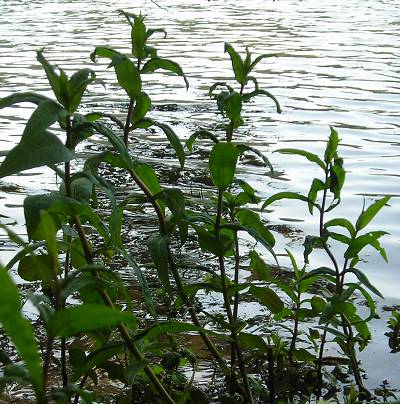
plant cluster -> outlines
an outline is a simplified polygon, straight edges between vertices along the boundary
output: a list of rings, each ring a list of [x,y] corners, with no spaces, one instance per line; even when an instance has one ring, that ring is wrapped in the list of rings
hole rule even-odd
[[[120,86],[126,93],[129,103],[124,122],[109,112],[80,113],[81,101],[88,85],[98,81],[93,70],[82,69],[68,77],[65,71],[50,64],[40,50],[37,54],[56,99],[33,93],[16,93],[0,100],[0,109],[22,102],[33,102],[37,107],[27,122],[19,144],[8,153],[0,167],[0,179],[39,166],[49,166],[61,181],[58,191],[25,197],[24,211],[29,242],[25,242],[9,228],[2,226],[19,250],[13,259],[0,269],[0,320],[4,331],[12,341],[22,362],[15,362],[2,350],[3,375],[1,385],[17,380],[31,383],[38,403],[57,402],[92,403],[95,397],[91,387],[102,374],[130,388],[124,397],[132,402],[198,403],[212,400],[192,383],[198,362],[196,355],[180,343],[179,334],[198,333],[226,387],[224,393],[216,398],[223,402],[307,402],[332,397],[344,375],[343,366],[349,368],[357,388],[352,394],[360,400],[371,399],[371,393],[365,388],[356,351],[365,348],[371,338],[368,323],[375,315],[375,303],[370,293],[381,295],[363,273],[360,255],[366,246],[374,247],[386,261],[386,254],[379,241],[385,232],[364,230],[389,199],[385,197],[364,208],[354,224],[344,218],[326,218],[340,203],[345,177],[343,162],[338,153],[339,135],[333,127],[322,158],[305,150],[283,149],[277,152],[303,156],[320,169],[320,176],[313,180],[307,195],[290,192],[277,193],[262,202],[253,186],[237,176],[238,160],[252,153],[271,171],[272,167],[267,158],[256,149],[234,139],[239,127],[245,124],[242,114],[243,107],[256,96],[266,96],[274,102],[277,112],[282,112],[277,98],[261,87],[252,72],[260,61],[274,55],[268,54],[254,58],[247,48],[243,59],[228,42],[224,47],[232,64],[234,79],[230,82],[216,82],[208,93],[215,100],[223,121],[223,132],[201,127],[186,140],[186,149],[191,153],[199,138],[210,140],[208,171],[213,191],[210,197],[194,201],[178,187],[162,186],[154,168],[133,156],[130,135],[136,131],[158,128],[166,135],[182,169],[185,164],[185,147],[171,127],[148,116],[152,100],[144,88],[144,76],[159,69],[173,73],[188,81],[180,66],[174,61],[160,57],[156,49],[148,44],[154,34],[167,34],[161,29],[148,29],[142,16],[121,11],[131,27],[131,52],[128,56],[106,46],[96,47],[90,58],[107,58]],[[265,208],[284,198],[306,202],[310,213],[319,215],[319,228],[304,240],[304,260],[300,264],[287,249],[292,268],[288,276],[283,276],[274,247],[274,235],[265,219]],[[144,205],[152,209],[158,227],[143,246],[151,258],[164,294],[182,314],[181,318],[160,319],[148,282],[123,237],[126,208],[135,204]],[[140,286],[148,315],[146,322],[135,312],[134,302],[113,263],[122,260],[131,267]],[[41,287],[27,297],[40,313],[40,323],[34,327],[22,314],[21,294],[9,273],[15,265],[21,278]],[[240,316],[240,302],[248,299],[258,302],[270,312],[270,319],[256,334]],[[208,264],[185,270],[201,270],[201,280],[185,282],[182,273],[183,262],[180,253],[189,240]],[[77,146],[94,135],[106,138],[110,147],[87,158],[78,170],[74,164]],[[135,192],[122,196],[117,193],[104,173],[104,167],[112,167],[125,173]],[[205,292],[220,296],[222,313],[210,313],[200,304]],[[323,248],[329,260],[329,266],[313,269],[310,259],[314,248]],[[244,253],[239,236],[245,232],[254,240],[253,247]],[[339,358],[324,357],[327,343],[336,345],[341,354]],[[369,309],[368,317],[362,317],[355,302],[363,298]],[[99,198],[107,200],[110,213],[104,216],[97,206]],[[60,385],[50,386],[50,374],[60,371]],[[65,135],[65,143],[50,128],[57,123]],[[340,258],[333,247],[337,242],[346,248]],[[193,378],[186,377],[183,366],[193,368]],[[243,280],[243,267],[252,274],[252,280]],[[70,305],[71,296],[79,300],[79,304]]]

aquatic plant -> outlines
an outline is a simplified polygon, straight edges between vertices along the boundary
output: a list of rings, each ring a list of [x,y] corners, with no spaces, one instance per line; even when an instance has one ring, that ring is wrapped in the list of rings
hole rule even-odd
[[[81,69],[70,76],[47,61],[41,49],[37,57],[45,72],[55,99],[29,92],[13,94],[0,100],[0,109],[22,102],[34,103],[36,108],[27,122],[19,143],[8,153],[0,166],[0,179],[34,167],[49,166],[61,182],[59,189],[53,192],[27,196],[23,202],[28,243],[7,227],[1,226],[19,250],[9,263],[0,267],[0,321],[4,331],[12,341],[23,363],[12,360],[6,351],[0,351],[3,365],[2,387],[15,380],[31,383],[37,402],[93,402],[95,393],[87,388],[89,379],[96,384],[100,374],[121,382],[131,390],[124,398],[132,401],[177,403],[209,402],[207,395],[192,384],[197,365],[197,356],[179,342],[180,333],[198,333],[215,363],[217,371],[225,378],[227,389],[220,396],[221,402],[290,402],[320,398],[327,381],[323,379],[324,351],[330,335],[348,359],[358,390],[349,392],[348,400],[362,400],[371,396],[363,383],[355,348],[364,349],[371,337],[368,324],[375,314],[375,304],[369,292],[380,295],[360,268],[360,255],[365,247],[372,246],[387,260],[386,254],[379,241],[385,232],[363,230],[389,201],[387,196],[363,208],[355,224],[344,218],[325,219],[339,205],[345,177],[344,163],[338,154],[339,136],[333,127],[323,157],[298,149],[283,149],[278,152],[304,156],[321,169],[321,178],[314,178],[307,196],[287,191],[273,194],[263,204],[255,189],[236,174],[240,160],[252,153],[272,173],[273,168],[268,158],[258,150],[236,139],[239,128],[245,124],[242,114],[243,107],[256,96],[267,96],[280,114],[281,107],[274,95],[260,87],[253,71],[259,62],[276,54],[265,54],[254,58],[247,47],[244,59],[229,43],[224,44],[235,76],[232,81],[217,82],[210,87],[209,96],[215,100],[223,121],[222,129],[198,128],[186,141],[187,150],[192,153],[199,139],[211,140],[205,176],[211,178],[209,194],[195,200],[173,184],[162,186],[155,168],[135,157],[128,136],[136,131],[157,127],[165,133],[182,169],[186,158],[183,144],[170,126],[147,116],[151,109],[151,98],[143,89],[142,75],[162,69],[187,79],[181,67],[173,61],[159,57],[156,49],[148,45],[150,37],[164,29],[147,29],[143,16],[120,11],[131,26],[131,55],[127,56],[106,46],[97,46],[90,56],[93,62],[100,56],[110,60],[120,87],[126,92],[129,104],[124,122],[110,112],[79,113],[82,98],[88,86],[99,81],[91,69]],[[291,275],[284,277],[277,258],[274,237],[263,209],[284,198],[307,202],[310,213],[319,212],[319,228],[316,235],[305,236],[303,264],[287,249],[292,268]],[[136,204],[152,208],[145,214],[156,221],[158,229],[139,245],[151,258],[164,295],[183,316],[159,320],[153,292],[124,238],[125,210]],[[31,324],[22,313],[21,294],[9,273],[15,265],[22,280],[41,286],[27,297],[41,315],[39,324]],[[258,302],[268,310],[271,318],[256,334],[241,317],[240,303],[246,299]],[[123,261],[129,265],[139,284],[148,316],[134,315],[135,304],[124,281],[114,267]],[[76,147],[94,135],[106,138],[110,147],[86,158],[81,165],[75,165]],[[127,173],[123,180],[134,187],[135,193],[121,195],[114,190],[105,167]],[[189,240],[206,265],[189,266],[181,260],[180,253]],[[222,313],[210,313],[201,306],[201,291],[220,296]],[[311,268],[310,259],[315,248],[324,248],[331,267]],[[202,273],[201,281],[184,282],[181,267]],[[360,294],[371,311],[365,319],[360,316],[354,301]],[[243,231],[256,242],[250,250],[244,254],[239,236]],[[336,242],[346,246],[341,265],[333,246]],[[243,265],[253,276],[243,281],[240,272]],[[97,208],[99,200],[107,202],[108,214]],[[55,371],[61,386],[52,386],[50,379]],[[192,379],[184,375],[183,365],[192,367]],[[52,128],[56,123],[63,133],[64,143]],[[302,328],[302,323],[313,320],[306,333]],[[289,336],[280,330],[288,330],[288,321],[293,322]],[[70,305],[71,296],[79,300],[79,304]],[[220,348],[220,343],[230,352],[226,356]]]

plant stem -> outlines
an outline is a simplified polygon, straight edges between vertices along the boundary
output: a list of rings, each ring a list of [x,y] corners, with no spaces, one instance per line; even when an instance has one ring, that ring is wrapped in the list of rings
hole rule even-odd
[[[43,362],[43,391],[45,396],[46,394],[48,379],[48,374],[49,370],[52,351],[53,350],[54,340],[52,337],[48,337],[46,347],[45,356]]]
[[[172,253],[169,245],[167,246],[169,267],[176,283],[178,293],[183,302],[188,309],[191,318],[194,325],[201,327],[201,325],[196,312],[192,306],[192,304],[185,291],[182,279],[177,268],[174,257]],[[134,171],[130,170],[129,173],[134,181],[149,199],[151,204],[157,215],[159,223],[160,231],[163,235],[167,233],[167,228],[164,215],[160,207],[154,199],[152,193],[139,177],[138,177]],[[208,336],[204,333],[200,332],[200,335],[210,352],[216,360],[225,374],[229,374],[229,369],[225,361],[217,349]]]
[[[129,133],[131,121],[131,117],[134,106],[135,101],[134,98],[130,98],[130,102],[129,104],[127,116],[124,128],[124,143],[126,147],[128,147],[129,139]]]
[[[232,310],[229,299],[226,282],[226,275],[224,258],[223,254],[219,254],[218,258],[220,273],[221,285],[225,308],[231,330],[231,337],[236,350],[239,368],[242,376],[244,386],[249,403],[254,403],[248,377],[240,345],[238,336],[236,332],[236,323],[234,319]],[[223,191],[220,189],[218,193],[217,214],[215,224],[215,236],[218,243],[220,239],[220,229],[222,214],[222,209]]]
[[[327,330],[325,329],[322,336],[321,341],[321,345],[320,345],[318,361],[317,375],[318,379],[317,392],[317,400],[319,400],[321,396],[322,390],[322,364],[324,352],[324,348],[326,340],[327,334]]]
[[[88,240],[78,217],[74,215],[71,220],[77,231],[83,247],[85,258],[88,264],[93,264],[93,259]],[[150,380],[165,402],[171,404],[175,404],[175,401],[173,400],[160,381],[149,366],[147,365],[144,369]],[[120,334],[126,345],[129,350],[137,360],[143,360],[143,356],[131,338],[127,329],[122,323],[118,327]],[[98,289],[99,292],[105,304],[111,308],[114,308],[114,305],[106,291],[102,289]],[[71,123],[69,115],[67,118],[67,145],[73,147],[71,139]],[[65,175],[66,189],[71,195],[71,182],[70,169],[68,166],[68,174]],[[96,271],[92,271],[92,275],[98,278],[98,274]]]
[[[273,347],[269,346],[268,349],[267,353],[268,367],[268,380],[269,400],[269,404],[275,404],[276,402],[275,380],[274,369],[274,360]]]
[[[371,393],[365,387],[361,377],[354,347],[352,326],[350,322],[343,313],[341,316],[341,325],[344,333],[347,337],[346,341],[347,349],[347,355],[348,355],[355,380],[360,393],[361,393],[367,397],[371,397]],[[335,293],[339,295],[342,293],[343,286],[344,284],[345,270],[347,266],[347,259],[345,260],[343,273],[340,270],[337,261],[326,242],[327,241],[323,241],[323,247],[331,260],[334,266],[336,274],[336,288]],[[325,185],[323,194],[320,215],[320,236],[322,240],[324,240],[324,217],[327,195],[327,189]],[[329,172],[327,168],[325,172],[325,184],[327,184]]]

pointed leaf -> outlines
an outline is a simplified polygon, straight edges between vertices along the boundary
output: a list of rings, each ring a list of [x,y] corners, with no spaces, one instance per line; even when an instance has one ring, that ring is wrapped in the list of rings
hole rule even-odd
[[[9,335],[28,371],[37,397],[40,402],[43,398],[42,373],[42,369],[38,346],[33,329],[29,321],[22,316],[21,311],[21,302],[17,288],[4,268],[0,265],[0,321],[5,332]]]
[[[221,190],[227,189],[232,182],[235,174],[238,157],[239,153],[235,145],[231,143],[221,142],[216,144],[215,144],[211,152],[209,162],[209,167],[211,178],[215,186]]]
[[[243,61],[241,57],[236,51],[229,43],[225,43],[224,46],[224,52],[229,54],[231,60],[232,66],[234,73],[236,79],[239,84],[245,85],[246,75],[245,77],[244,65]]]
[[[162,69],[165,70],[170,71],[184,78],[187,90],[189,87],[189,83],[182,69],[179,64],[171,60],[159,58],[151,58],[148,62],[147,61],[141,70],[141,73],[149,73],[153,72],[158,69]]]
[[[285,149],[279,149],[275,151],[284,154],[293,154],[302,156],[306,157],[309,161],[313,162],[320,166],[323,170],[326,170],[326,166],[324,162],[315,154],[299,149],[287,148],[283,148]]]
[[[278,313],[284,308],[284,304],[278,295],[271,289],[267,287],[263,287],[251,286],[249,292],[256,298],[274,314]]]
[[[376,201],[372,204],[364,211],[360,214],[359,218],[357,219],[356,226],[357,231],[359,231],[366,227],[373,219],[376,215],[387,203],[390,199],[390,197],[388,196]]]
[[[172,290],[169,278],[169,258],[168,260],[169,253],[168,248],[170,241],[168,236],[153,236],[148,240],[147,245],[153,261],[157,270],[158,276],[162,285],[170,296],[172,296]]]
[[[112,308],[98,304],[80,304],[82,305],[67,308],[57,311],[49,321],[48,329],[51,336],[70,337],[83,332],[92,331],[102,328],[111,327],[115,326],[123,322],[131,323],[135,318],[130,313],[118,311]]]

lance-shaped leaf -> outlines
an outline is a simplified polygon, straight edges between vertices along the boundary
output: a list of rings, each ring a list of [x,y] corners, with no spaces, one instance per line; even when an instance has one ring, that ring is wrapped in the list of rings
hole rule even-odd
[[[153,124],[161,129],[167,137],[179,160],[181,168],[182,169],[184,168],[185,160],[185,153],[181,142],[179,138],[174,131],[169,125],[154,121],[153,120]]]
[[[337,151],[337,148],[339,143],[339,139],[337,131],[332,127],[330,127],[331,132],[330,135],[326,148],[324,156],[324,160],[326,164],[329,164],[335,156]]]
[[[43,102],[46,101],[52,101],[51,99],[45,96],[31,92],[24,92],[20,93],[15,93],[1,99],[0,100],[0,109],[8,107],[18,103],[28,102],[31,103],[38,105]]]
[[[48,330],[51,336],[70,337],[83,332],[92,331],[102,328],[111,327],[115,326],[123,322],[131,323],[134,319],[133,315],[129,313],[120,311],[100,304],[83,304],[81,305],[67,308],[57,311],[50,320],[48,324]]]
[[[153,261],[157,270],[158,276],[162,285],[170,296],[172,296],[172,290],[169,278],[169,267],[168,254],[169,256],[168,248],[170,240],[168,236],[155,236],[148,239],[147,245]]]
[[[68,102],[68,79],[63,70],[59,68],[60,75],[56,73],[54,66],[51,65],[43,55],[43,49],[37,51],[37,59],[41,64],[44,69],[50,85],[52,89],[54,94],[59,102],[66,107]]]
[[[232,182],[234,177],[239,153],[238,150],[234,144],[225,142],[221,142],[216,144],[215,144],[211,152],[209,162],[209,167],[211,178],[215,186],[221,190],[227,189]]]
[[[57,136],[46,130],[53,123],[65,116],[66,111],[58,104],[53,101],[47,101],[39,104],[39,105],[30,118],[27,123],[19,144],[9,151],[5,159],[0,167],[0,178],[10,175],[18,173],[25,170],[46,165],[53,165],[62,162],[68,161],[74,158],[74,153],[64,146]]]
[[[345,258],[348,259],[358,256],[362,249],[364,249],[368,244],[374,248],[379,252],[383,259],[387,262],[388,260],[385,249],[380,246],[378,239],[387,233],[383,231],[375,231],[360,236],[352,240],[351,244],[349,246],[344,255]]]
[[[299,149],[289,148],[285,148],[283,149],[279,149],[275,151],[284,154],[291,154],[303,156],[307,158],[310,161],[317,164],[318,165],[325,171],[326,170],[326,166],[324,162],[315,154]]]
[[[242,154],[247,151],[252,153],[260,157],[264,165],[265,166],[269,168],[271,172],[272,175],[273,171],[273,167],[271,163],[267,157],[261,152],[257,149],[253,147],[243,144],[238,144],[236,145],[240,153]]]
[[[131,116],[132,122],[136,122],[139,121],[144,118],[148,111],[150,110],[151,106],[151,100],[149,96],[144,92],[141,92],[141,94],[135,98],[135,105]]]
[[[146,29],[142,16],[133,15],[134,23],[132,24],[131,33],[132,54],[138,59],[142,60],[146,58],[147,54],[144,48],[147,40]]]
[[[245,85],[246,83],[246,77],[244,69],[244,65],[243,61],[241,57],[236,51],[229,43],[225,43],[224,48],[224,52],[229,54],[231,60],[235,78],[239,84]]]
[[[363,272],[356,268],[349,268],[345,270],[346,274],[348,272],[352,273],[357,276],[358,280],[371,291],[381,298],[383,298],[383,297],[379,290],[373,285],[371,283],[368,278]]]
[[[193,148],[193,146],[197,138],[207,138],[211,140],[215,143],[218,143],[219,141],[216,135],[215,135],[209,131],[204,129],[200,129],[192,134],[187,140],[185,143],[189,151],[192,152]]]
[[[352,237],[354,237],[356,233],[356,231],[352,223],[348,220],[344,218],[334,218],[325,223],[324,227],[327,229],[330,227],[338,226],[346,229]]]
[[[314,206],[319,206],[314,203],[308,198],[300,194],[293,192],[280,192],[276,194],[275,194],[270,197],[264,202],[262,206],[262,210],[263,210],[268,206],[274,202],[278,200],[285,199],[293,199],[300,200],[305,202],[310,203]]]
[[[283,302],[273,289],[267,287],[263,287],[251,286],[249,292],[256,298],[274,314],[279,313],[284,307]]]
[[[282,53],[271,53],[269,54],[264,54],[260,55],[254,59],[254,61],[250,64],[249,68],[249,72],[253,70],[254,68],[262,59],[271,57],[275,57],[284,54]]]
[[[357,219],[356,226],[357,231],[359,231],[366,227],[373,219],[376,215],[387,203],[390,199],[388,196],[376,201],[360,214],[359,218]]]
[[[81,101],[83,95],[88,85],[96,80],[96,75],[92,70],[85,68],[86,69],[81,69],[74,73],[71,77],[69,81],[69,91],[70,93],[68,109],[71,113],[75,112],[79,105]]]
[[[282,110],[279,102],[273,94],[265,90],[260,89],[256,88],[253,92],[243,94],[242,98],[244,103],[245,102],[252,100],[250,99],[259,95],[264,95],[268,97],[274,101],[276,108],[277,113],[281,114]]]
[[[142,84],[140,74],[137,68],[133,62],[124,55],[118,55],[113,57],[112,61],[117,77],[118,82],[120,85],[126,92],[130,98],[138,97],[141,93]]]
[[[158,58],[153,58],[146,62],[142,68],[140,73],[150,73],[156,70],[161,69],[165,70],[170,71],[184,78],[187,90],[189,87],[189,83],[182,69],[179,64],[171,60],[167,59],[160,58],[156,57]]]
[[[21,311],[21,302],[17,288],[4,268],[0,265],[0,321],[5,332],[10,337],[27,369],[39,403],[43,400],[42,369],[38,346],[33,329],[29,321],[22,316]]]

